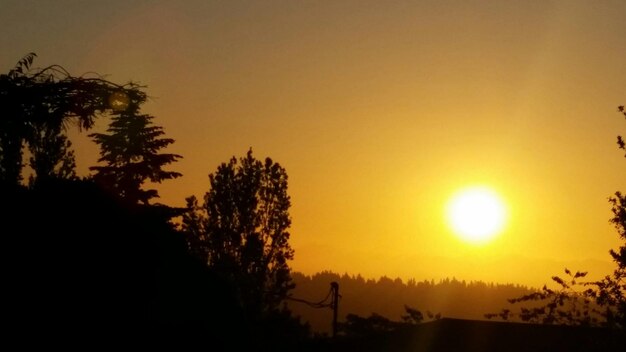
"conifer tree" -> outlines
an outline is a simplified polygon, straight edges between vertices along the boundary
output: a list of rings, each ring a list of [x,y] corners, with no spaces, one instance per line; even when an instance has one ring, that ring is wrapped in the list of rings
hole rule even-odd
[[[173,143],[174,139],[162,138],[164,132],[162,126],[155,126],[152,122],[153,116],[139,113],[139,105],[144,102],[128,102],[123,95],[119,95],[112,104],[116,109],[106,133],[94,133],[89,135],[101,148],[99,161],[106,165],[90,167],[95,172],[94,179],[108,189],[130,204],[148,204],[152,198],[158,197],[158,192],[154,189],[142,189],[143,184],[148,181],[156,183],[183,176],[177,172],[163,170],[163,167],[181,158],[178,154],[158,153],[164,148]]]

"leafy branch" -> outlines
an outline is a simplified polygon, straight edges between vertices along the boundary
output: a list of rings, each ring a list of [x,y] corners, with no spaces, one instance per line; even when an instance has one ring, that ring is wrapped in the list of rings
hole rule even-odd
[[[559,285],[557,289],[552,289],[544,285],[541,290],[516,298],[509,299],[508,302],[512,304],[531,302],[536,302],[529,307],[520,307],[519,312],[514,312],[508,309],[504,309],[498,313],[489,313],[484,316],[489,319],[498,318],[505,320],[518,319],[525,322],[534,323],[567,325],[596,326],[600,324],[602,314],[595,305],[592,294],[594,290],[586,287],[593,283],[585,282],[579,282],[579,279],[586,277],[587,273],[578,271],[573,274],[569,269],[565,269],[566,279],[554,275],[551,280]],[[584,288],[578,290],[575,288]]]

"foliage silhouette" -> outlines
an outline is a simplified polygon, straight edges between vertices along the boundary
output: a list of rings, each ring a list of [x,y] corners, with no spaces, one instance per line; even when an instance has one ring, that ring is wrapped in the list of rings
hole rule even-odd
[[[290,292],[293,296],[311,301],[317,301],[328,293],[328,283],[334,281],[339,282],[342,297],[339,312],[340,321],[345,321],[346,314],[350,313],[367,318],[373,311],[393,321],[404,321],[408,311],[401,304],[426,308],[430,311],[422,311],[424,320],[438,319],[442,316],[467,319],[482,319],[485,311],[495,311],[501,307],[501,302],[510,297],[529,294],[536,291],[524,286],[509,284],[497,284],[472,281],[468,282],[455,279],[431,280],[417,281],[412,279],[405,281],[383,277],[376,279],[367,279],[359,275],[338,274],[330,272],[322,272],[309,276],[294,271],[292,275],[296,287]],[[329,309],[312,309],[307,305],[288,301],[288,307],[295,313],[311,324],[312,331],[320,334],[330,334],[332,313]],[[399,303],[390,305],[390,301]]]
[[[249,322],[255,331],[265,331],[270,321],[277,323],[275,317],[282,317],[283,328],[274,325],[273,332],[288,329],[300,330],[298,321],[287,319],[287,310],[279,310],[280,304],[294,286],[290,275],[289,260],[293,259],[293,250],[289,244],[289,228],[291,221],[289,214],[290,198],[287,193],[287,174],[284,168],[267,157],[264,161],[255,159],[250,149],[245,157],[238,159],[234,157],[227,163],[222,163],[215,173],[209,175],[210,189],[205,195],[201,207],[194,196],[187,198],[188,209],[183,215],[182,230],[187,236],[190,250],[213,270],[218,273],[235,287],[237,296]],[[274,339],[266,330],[261,340]]]
[[[0,206],[4,210],[0,229],[4,246],[2,315],[9,324],[7,335],[19,341],[41,341],[46,347],[100,341],[115,343],[131,340],[158,344],[169,339],[202,341],[212,350],[247,348],[247,339],[235,340],[234,336],[250,336],[244,327],[243,312],[229,283],[188,253],[186,239],[170,225],[171,208],[160,205],[147,206],[130,201],[126,192],[123,197],[104,189],[104,175],[114,167],[118,178],[148,179],[155,182],[181,175],[177,173],[164,171],[160,168],[180,157],[173,154],[158,154],[159,150],[172,143],[171,139],[162,138],[162,128],[151,125],[151,116],[138,114],[139,107],[147,98],[137,84],[117,85],[101,78],[73,77],[58,64],[37,70],[31,67],[36,54],[28,54],[7,74],[0,75]],[[112,135],[95,134],[94,138],[103,145],[103,160],[114,164],[98,168],[96,179],[77,179],[75,172],[75,158],[64,130],[75,121],[79,128],[90,129],[97,116],[113,113]],[[29,187],[22,186],[23,148],[30,151],[29,163],[34,172]],[[129,155],[142,157],[143,168],[114,163]],[[148,191],[135,197],[145,203],[157,193]]]
[[[404,306],[406,314],[401,317],[403,322],[407,323],[408,324],[417,324],[421,323],[424,319],[424,315],[418,310],[408,306],[406,305]],[[430,318],[432,318],[432,314],[428,314]]]
[[[617,143],[619,148],[623,150],[626,150],[626,143],[621,135],[618,135],[617,138]],[[618,112],[619,112],[624,115],[625,119],[626,117],[626,110],[624,106],[623,105],[618,107]],[[626,153],[624,156],[626,157]]]
[[[22,188],[7,192],[0,200],[6,216],[2,224],[4,256],[3,316],[10,324],[10,336],[23,336],[27,341],[35,336],[48,346],[54,341],[64,344],[104,341],[124,341],[129,338],[147,343],[181,338],[208,341],[209,347],[219,349],[237,345],[238,341],[229,340],[235,333],[244,334],[240,330],[243,318],[232,290],[227,283],[187,253],[184,237],[174,230],[156,207],[121,206],[117,198],[104,192],[92,181],[50,180],[31,189]]]
[[[364,318],[354,314],[348,314],[346,317],[346,322],[340,325],[340,330],[348,336],[369,336],[380,333],[390,332],[399,328],[403,323],[392,321],[385,317],[376,313],[372,313],[369,317]]]
[[[134,204],[139,203],[148,204],[150,199],[158,197],[158,193],[155,189],[143,190],[142,185],[147,181],[159,183],[164,180],[177,178],[183,175],[177,172],[164,171],[163,167],[183,157],[176,154],[159,153],[160,150],[175,142],[171,138],[160,138],[164,133],[162,127],[152,125],[153,116],[139,113],[140,105],[144,100],[130,102],[123,94],[119,93],[114,96],[112,105],[116,106],[113,117],[107,130],[108,134],[100,133],[94,133],[89,135],[101,148],[99,162],[104,162],[106,166],[95,166],[89,168],[97,173],[92,176],[95,180],[127,202]]]
[[[139,85],[131,82],[124,85],[115,84],[100,77],[74,77],[61,66],[53,65],[43,68],[32,68],[36,54],[30,53],[19,61],[7,74],[0,74],[0,188],[17,187],[22,179],[21,173],[24,165],[23,156],[23,146],[28,145],[32,155],[30,163],[36,173],[34,178],[54,176],[72,176],[67,167],[72,168],[73,160],[63,129],[71,122],[76,122],[79,127],[88,129],[92,127],[97,116],[111,111],[116,107],[111,104],[111,98],[122,93],[131,105],[145,100],[146,96]]]
[[[530,307],[521,307],[518,314],[508,309],[504,309],[499,313],[491,313],[485,314],[485,318],[499,318],[506,320],[518,318],[525,322],[547,324],[597,326],[602,319],[602,314],[593,303],[593,301],[589,296],[590,289],[585,290],[586,283],[578,280],[587,276],[587,272],[577,272],[573,273],[566,268],[564,273],[568,276],[565,280],[558,276],[553,276],[552,280],[560,287],[556,291],[545,286],[539,291],[508,300],[511,303],[536,302]]]
[[[583,272],[577,272],[573,274],[566,268],[565,273],[570,277],[567,281],[555,276],[551,279],[562,288],[555,291],[544,286],[542,291],[508,300],[512,303],[529,302],[542,302],[538,307],[522,307],[519,313],[514,313],[507,309],[503,309],[500,313],[489,313],[484,316],[488,318],[498,317],[505,320],[515,316],[530,322],[540,322],[546,324],[561,324],[572,325],[603,326],[620,329],[626,329],[626,243],[617,250],[610,249],[609,253],[618,267],[612,273],[599,281],[579,283],[576,279],[585,277],[587,273]],[[609,199],[613,216],[609,221],[614,225],[620,238],[626,242],[626,195],[618,191]],[[626,146],[622,136],[617,136],[617,143],[620,149],[626,150]],[[626,117],[624,106],[618,106],[618,112]],[[587,289],[577,291],[573,289],[577,285],[587,287]]]
[[[365,318],[352,313],[347,315],[345,323],[340,324],[340,328],[343,333],[348,336],[370,336],[372,335],[391,332],[412,327],[424,321],[424,315],[417,309],[404,305],[405,314],[401,317],[401,321],[394,321],[381,315],[373,312],[369,317]],[[431,313],[427,313],[430,319],[440,319],[439,313],[435,316]]]
[[[598,304],[605,308],[604,315],[607,325],[626,329],[626,194],[618,191],[609,199],[613,216],[610,221],[614,226],[617,231],[620,238],[624,243],[616,250],[610,249],[610,254],[617,266],[611,275],[607,275],[603,279],[593,283],[595,289],[589,291],[590,296],[595,299]],[[626,150],[626,146],[622,137],[618,135],[617,142],[620,149]],[[623,105],[618,107],[618,112],[626,117],[626,111]]]
[[[49,179],[76,179],[77,177],[75,170],[76,166],[74,151],[72,149],[72,145],[59,126],[35,125],[33,128],[33,136],[28,146],[31,156],[28,162],[34,173],[29,180],[31,187],[37,183],[44,182]]]

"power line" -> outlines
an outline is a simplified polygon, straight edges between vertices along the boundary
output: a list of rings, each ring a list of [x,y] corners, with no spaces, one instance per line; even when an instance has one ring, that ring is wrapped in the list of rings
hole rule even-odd
[[[330,308],[333,310],[332,329],[332,336],[336,337],[338,329],[338,324],[337,320],[338,316],[338,306],[341,295],[339,295],[339,287],[338,283],[333,281],[330,285],[330,289],[326,297],[322,300],[318,302],[313,302],[306,300],[297,298],[290,296],[285,297],[284,299],[306,304],[313,308]],[[330,302],[326,303],[329,299],[330,297]]]
[[[332,308],[333,306],[333,301],[331,296],[333,292],[333,288],[331,285],[331,288],[325,298],[318,302],[313,302],[306,300],[289,296],[285,297],[285,299],[289,300],[306,304],[311,307],[314,308]],[[328,303],[324,303],[330,298],[332,300]]]

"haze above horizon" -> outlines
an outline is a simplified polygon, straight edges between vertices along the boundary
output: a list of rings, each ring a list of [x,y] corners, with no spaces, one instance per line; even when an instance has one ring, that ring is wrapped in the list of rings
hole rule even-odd
[[[618,236],[608,221],[611,215],[607,198],[617,190],[625,191],[623,154],[616,147],[615,136],[624,133],[617,106],[626,104],[626,1],[546,1],[529,2],[297,1],[184,1],[37,2],[3,1],[0,19],[1,72],[8,72],[26,53],[37,52],[36,67],[59,64],[75,75],[96,71],[114,82],[139,81],[153,98],[145,108],[176,142],[168,151],[185,156],[171,168],[184,174],[183,178],[159,185],[162,203],[181,207],[188,195],[202,196],[209,186],[207,175],[232,156],[243,156],[251,146],[258,158],[269,156],[287,169],[291,197],[293,269],[308,274],[324,270],[342,273],[422,279],[447,277],[540,286],[565,268],[590,272],[591,278],[606,275],[614,266],[607,251],[618,246]],[[488,243],[476,247],[458,238],[446,224],[445,205],[453,193],[478,184],[490,187],[506,202],[509,219],[502,232]],[[97,147],[82,133],[72,132],[79,170],[84,174],[97,160]],[[96,129],[103,130],[107,122],[101,118]]]

